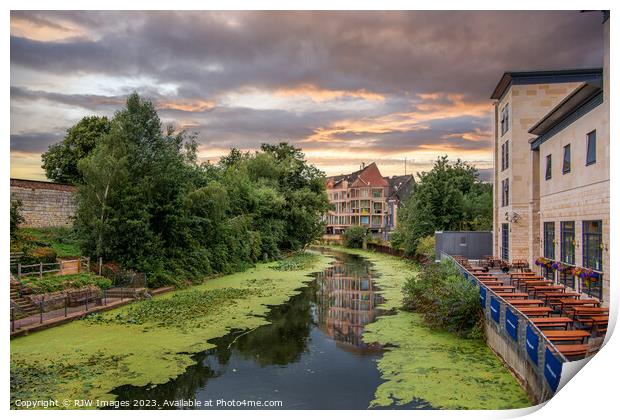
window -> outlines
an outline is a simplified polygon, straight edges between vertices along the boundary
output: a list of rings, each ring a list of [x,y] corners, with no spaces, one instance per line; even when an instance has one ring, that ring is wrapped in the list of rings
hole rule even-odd
[[[508,131],[509,127],[509,107],[508,105],[509,104],[505,105],[501,112],[500,118],[501,134],[502,135],[503,135]]]
[[[593,270],[602,271],[602,221],[598,220],[599,221],[583,221],[583,266],[587,268],[592,268]]]
[[[506,261],[510,260],[509,259],[509,227],[508,223],[502,223],[501,230],[501,258]]]
[[[569,173],[571,169],[571,151],[570,144],[568,144],[564,146],[564,150],[563,163],[562,170],[563,174]]]
[[[586,165],[588,165],[592,164],[596,162],[596,130],[593,131],[587,134],[587,148]]]
[[[509,178],[502,180],[502,204],[501,202],[502,207],[507,206],[509,203]]]
[[[508,169],[509,165],[509,151],[508,153],[509,144],[507,140],[506,142],[502,144],[501,149],[501,169],[502,171],[506,169]]]
[[[544,258],[555,259],[555,222],[544,222]]]
[[[504,142],[501,146],[501,169],[502,171],[505,170],[505,148],[506,144]]]
[[[575,265],[575,222],[571,221],[566,221],[560,223],[561,243],[561,261],[568,264]]]
[[[546,164],[545,179],[547,180],[551,179],[552,175],[552,157],[551,155],[547,155],[546,160]]]

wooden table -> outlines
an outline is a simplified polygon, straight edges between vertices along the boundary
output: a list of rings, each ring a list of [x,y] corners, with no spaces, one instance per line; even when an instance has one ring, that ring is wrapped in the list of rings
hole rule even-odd
[[[527,293],[513,292],[514,293],[508,292],[501,292],[496,294],[506,300],[528,298],[529,295]]]
[[[481,283],[487,286],[502,286],[503,284],[503,282],[498,280],[482,280]]]
[[[575,292],[557,292],[554,291],[550,292],[542,292],[543,295],[545,299],[548,303],[557,302],[559,303],[560,298],[561,299],[575,297],[579,297],[581,293]]]
[[[601,332],[605,332],[608,325],[609,315],[595,315],[588,318],[589,319],[579,320],[582,324],[591,324],[591,328],[593,331],[596,326],[597,331]]]
[[[532,276],[539,277],[543,277],[533,272],[521,272],[519,273],[510,273],[510,277],[528,277]]]
[[[560,341],[558,342],[575,341],[581,341],[583,344],[585,340],[591,336],[591,334],[585,331],[581,330],[548,330],[544,331],[544,335],[552,342]]]
[[[566,357],[585,357],[588,349],[588,345],[582,344],[573,344],[571,345],[564,344],[560,345],[556,345],[555,348]]]
[[[535,285],[550,285],[553,283],[547,280],[535,279],[529,279],[517,278],[515,279],[511,279],[511,284],[513,284],[520,287],[520,286]]]
[[[514,306],[541,306],[545,303],[544,302],[543,300],[533,299],[513,299],[515,300],[510,300],[509,303]]]
[[[593,305],[594,308],[601,303],[596,299],[587,299],[569,298],[559,300],[560,306],[560,310],[563,311],[565,307],[586,306]]]
[[[599,315],[609,314],[609,308],[599,307],[583,307],[577,306],[575,307],[571,307],[567,308],[565,312],[566,312],[570,315],[572,314],[573,318],[578,317],[576,316],[583,317],[588,317]]]
[[[551,328],[564,327],[566,331],[569,325],[574,322],[572,318],[566,317],[534,317],[529,320],[541,329],[547,328]]]
[[[535,298],[539,292],[546,292],[564,290],[564,286],[556,285],[539,285],[535,286],[529,286],[531,287],[526,286],[526,291],[529,292],[533,289],[534,295]]]
[[[490,286],[487,288],[495,292],[511,292],[515,290],[516,288],[515,286],[511,286],[504,285],[500,286]]]
[[[541,307],[521,306],[514,306],[522,313],[527,316],[549,316],[553,311],[553,309],[549,307]]]

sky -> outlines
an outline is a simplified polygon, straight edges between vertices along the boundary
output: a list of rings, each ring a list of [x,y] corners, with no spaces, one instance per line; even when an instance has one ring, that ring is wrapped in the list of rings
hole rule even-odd
[[[438,156],[447,154],[450,159],[461,158],[479,167],[482,178],[489,179],[492,167],[493,105],[489,95],[505,71],[558,69],[602,66],[602,22],[600,14],[574,11],[436,12],[244,12],[12,11],[11,16],[11,177],[30,179],[46,179],[39,156],[52,144],[61,140],[67,129],[87,115],[111,115],[123,106],[126,96],[134,90],[154,103],[163,122],[199,135],[199,160],[215,162],[231,148],[254,151],[263,143],[287,141],[303,149],[308,160],[331,176],[358,170],[361,163],[376,162],[385,177],[428,170]]]

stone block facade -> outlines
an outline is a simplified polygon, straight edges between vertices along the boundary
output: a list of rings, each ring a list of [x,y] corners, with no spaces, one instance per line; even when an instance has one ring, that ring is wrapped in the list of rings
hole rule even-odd
[[[21,201],[22,206],[21,213],[25,220],[22,227],[45,227],[70,226],[73,222],[76,210],[76,204],[75,197],[76,187],[71,185],[53,183],[49,182],[14,179],[10,179],[10,189],[11,201],[17,200]]]

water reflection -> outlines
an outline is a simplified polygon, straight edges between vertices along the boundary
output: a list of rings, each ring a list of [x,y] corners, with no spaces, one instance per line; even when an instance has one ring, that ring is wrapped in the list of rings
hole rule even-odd
[[[377,351],[381,349],[376,345],[369,346],[361,340],[365,325],[374,321],[377,314],[377,305],[383,303],[383,297],[379,295],[372,279],[375,274],[366,260],[356,259],[352,260],[352,256],[343,256],[322,273],[317,275],[318,292],[316,297],[317,317],[319,327],[337,342],[351,346],[355,349]]]
[[[160,407],[164,400],[192,399],[281,400],[285,409],[365,409],[374,397],[374,391],[382,381],[375,364],[381,350],[377,345],[368,346],[361,341],[364,325],[374,320],[377,315],[376,307],[383,301],[373,282],[374,274],[368,261],[356,256],[338,253],[332,267],[315,275],[315,280],[284,304],[272,308],[268,317],[270,323],[249,332],[236,331],[212,341],[216,347],[193,356],[196,363],[177,378],[162,385],[141,387],[121,386],[113,391],[121,402],[135,399],[156,400]],[[402,408],[427,407],[422,401]]]

